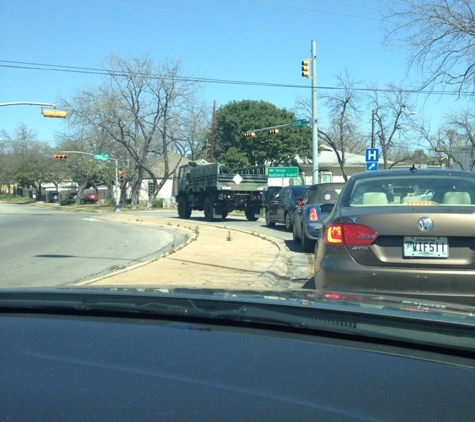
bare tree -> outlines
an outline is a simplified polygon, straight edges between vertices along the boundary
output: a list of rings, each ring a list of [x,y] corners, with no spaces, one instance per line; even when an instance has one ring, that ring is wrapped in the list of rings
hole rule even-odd
[[[332,148],[335,153],[345,181],[347,181],[348,177],[345,170],[346,152],[360,152],[362,138],[358,128],[361,113],[359,106],[361,98],[356,89],[358,82],[350,75],[348,71],[344,71],[336,77],[341,90],[335,95],[325,97],[326,101],[330,109],[330,113],[331,125],[328,131],[319,131],[319,136]]]
[[[380,148],[383,161],[383,168],[388,169],[390,158],[393,158],[393,165],[397,162],[403,162],[410,158],[411,154],[404,144],[404,135],[411,127],[409,116],[413,114],[412,105],[408,105],[409,97],[408,92],[401,88],[390,85],[387,90],[384,90],[381,99],[381,91],[376,89],[371,95],[372,117],[374,124],[372,136],[375,140],[375,146]],[[408,151],[407,155],[400,153],[404,151]]]
[[[194,102],[187,102],[183,107],[180,113],[171,125],[170,133],[173,133],[174,145],[172,148],[182,155],[194,160],[201,158],[210,158],[210,129],[211,125],[210,114],[210,106],[204,103]]]
[[[333,95],[327,95],[323,97],[329,107],[330,123],[328,129],[324,130],[318,127],[318,136],[320,140],[332,148],[335,153],[345,181],[348,179],[345,168],[346,156],[347,153],[360,153],[364,148],[364,142],[363,137],[359,130],[359,124],[361,113],[359,106],[362,99],[356,88],[360,83],[346,70],[337,75],[337,84],[340,89]],[[298,98],[296,102],[297,109],[302,113],[309,116],[311,115],[311,104],[309,99],[302,98]]]
[[[452,88],[460,93],[467,89],[473,91],[475,87],[475,12],[473,0],[401,0],[389,4],[385,19],[388,25],[386,39],[389,44],[400,43],[411,48],[410,61],[410,68],[415,67],[420,69],[423,79],[422,89],[440,82]]]
[[[88,132],[101,133],[114,144],[121,146],[126,153],[129,165],[127,173],[127,179],[131,187],[131,198],[133,208],[138,204],[143,179],[146,174],[151,180],[153,188],[148,193],[149,205],[153,201],[173,170],[169,168],[168,153],[180,148],[180,142],[183,138],[179,130],[182,111],[196,100],[199,83],[190,76],[182,74],[183,70],[181,60],[169,60],[156,67],[148,56],[127,58],[112,54],[107,59],[106,67],[109,78],[102,86],[80,90],[75,98],[68,104],[72,111],[72,122],[77,125],[88,127]],[[164,162],[164,173],[162,179],[159,183],[150,165],[150,158],[161,157]]]
[[[469,110],[465,110],[448,115],[437,139],[437,144],[435,145],[436,151],[443,154],[449,158],[449,165],[460,168],[463,170],[473,171],[475,167],[475,113]]]
[[[443,145],[444,143],[444,129],[439,126],[434,131],[431,127],[430,122],[426,121],[420,121],[414,125],[414,130],[421,143],[421,147],[425,148],[427,152],[426,156],[427,164],[431,164],[443,167],[450,167],[450,158],[444,151]]]

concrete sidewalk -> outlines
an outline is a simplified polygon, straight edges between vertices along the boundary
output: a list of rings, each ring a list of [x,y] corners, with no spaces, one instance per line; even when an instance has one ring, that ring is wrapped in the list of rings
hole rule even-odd
[[[100,214],[96,218],[132,223],[152,225],[164,230],[180,231],[188,236],[187,242],[168,253],[147,263],[138,265],[95,280],[80,283],[80,285],[113,286],[140,285],[146,287],[171,286],[196,287],[201,288],[250,289],[301,288],[310,275],[310,265],[300,271],[290,270],[291,254],[283,240],[262,235],[190,221],[152,217],[138,217],[122,213]]]

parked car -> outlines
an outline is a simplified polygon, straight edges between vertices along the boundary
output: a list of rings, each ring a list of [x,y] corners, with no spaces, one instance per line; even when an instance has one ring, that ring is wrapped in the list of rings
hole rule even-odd
[[[51,191],[49,192],[48,193],[48,202],[50,203],[54,203],[58,202],[59,196],[59,192],[55,191]]]
[[[352,176],[342,191],[339,199],[328,218],[324,221],[315,251],[314,270],[314,288],[323,291],[349,291],[408,296],[415,300],[442,300],[475,305],[475,174],[470,172],[436,169],[416,169],[413,165],[412,169],[363,172]]]
[[[88,193],[84,195],[84,202],[87,203],[93,203],[97,202],[98,198],[98,195],[95,193]]]
[[[95,193],[85,193],[81,198],[82,202],[87,203],[92,203],[97,202],[98,198],[98,195]],[[78,192],[71,192],[68,197],[70,198],[68,199],[76,199]]]
[[[266,206],[266,225],[270,227],[275,225],[276,223],[285,224],[286,230],[290,231],[292,230],[293,218],[294,213],[297,208],[301,204],[306,191],[309,187],[309,185],[297,185],[284,187],[280,191]]]
[[[323,221],[328,215],[332,208],[327,205],[335,204],[341,191],[345,184],[344,181],[340,183],[324,183],[312,185],[306,192],[303,201],[302,205],[298,207],[294,214],[293,227],[293,241],[301,243],[302,252],[312,252],[319,236]]]

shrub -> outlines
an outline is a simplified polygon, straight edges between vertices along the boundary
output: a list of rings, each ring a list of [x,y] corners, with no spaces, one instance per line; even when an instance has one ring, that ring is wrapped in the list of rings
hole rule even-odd
[[[155,199],[152,203],[152,208],[163,208],[163,198],[157,198],[159,199]]]

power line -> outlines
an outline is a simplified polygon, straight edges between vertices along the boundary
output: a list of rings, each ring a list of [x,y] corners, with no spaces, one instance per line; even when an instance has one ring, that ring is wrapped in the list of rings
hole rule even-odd
[[[126,77],[132,73],[118,71],[109,69],[104,69],[85,67],[81,67],[52,64],[0,60],[0,67],[40,71],[48,71],[109,76]],[[191,82],[216,84],[240,85],[278,88],[311,89],[308,85],[285,84],[253,81],[233,80],[198,77],[188,77],[175,76],[171,77],[167,75],[133,72],[134,75],[157,79],[173,79],[186,82]],[[399,91],[411,94],[441,95],[460,96],[473,96],[473,93],[465,92],[460,93],[458,92],[426,90],[410,89],[378,88],[353,88],[354,91],[365,92],[392,92]],[[346,89],[342,87],[332,86],[316,86],[320,90],[336,91]]]
[[[271,5],[301,10],[323,13],[331,14],[350,17],[362,19],[373,20],[377,21],[382,20],[379,18],[375,18],[367,16],[364,16],[347,13],[331,11],[301,6],[292,5],[266,0],[249,0],[249,1]],[[379,9],[371,7],[354,5],[346,3],[327,0],[319,0],[321,1],[332,4],[348,6],[364,8],[365,9],[378,11]]]

